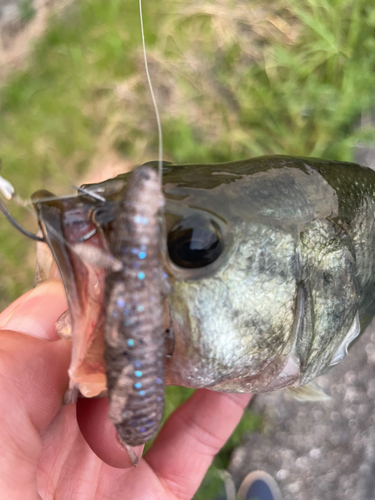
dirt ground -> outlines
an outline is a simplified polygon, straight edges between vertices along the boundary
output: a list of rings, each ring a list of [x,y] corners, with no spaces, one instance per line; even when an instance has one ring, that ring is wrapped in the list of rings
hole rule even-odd
[[[0,80],[25,62],[33,40],[37,38],[45,29],[48,16],[51,12],[61,11],[73,0],[0,0]]]

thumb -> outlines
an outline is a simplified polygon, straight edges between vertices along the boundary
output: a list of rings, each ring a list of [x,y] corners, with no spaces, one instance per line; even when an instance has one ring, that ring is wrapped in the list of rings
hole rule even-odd
[[[3,325],[0,330],[0,407],[7,410],[0,413],[0,440],[2,444],[2,452],[0,458],[0,490],[9,499],[37,499],[36,478],[36,469],[41,449],[41,442],[39,434],[50,422],[61,407],[63,395],[68,385],[68,376],[67,372],[70,360],[70,343],[64,340],[50,341],[57,338],[54,324],[59,316],[67,307],[64,291],[61,282],[45,282],[18,300],[16,305],[10,308],[0,315],[0,320]]]
[[[58,318],[68,307],[63,286],[61,280],[46,280],[32,290],[26,293],[18,299],[0,314],[0,329],[4,329],[11,330],[48,340],[58,340],[59,338],[56,331],[55,324]]]

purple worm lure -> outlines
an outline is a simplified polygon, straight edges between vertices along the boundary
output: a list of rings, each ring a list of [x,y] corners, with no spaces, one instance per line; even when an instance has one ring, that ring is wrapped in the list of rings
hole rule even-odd
[[[109,247],[113,256],[122,262],[123,268],[119,271],[108,271],[105,288],[106,311],[105,328],[105,358],[107,383],[110,405],[110,417],[116,426],[120,440],[127,445],[134,446],[143,444],[154,436],[159,428],[163,413],[164,401],[164,392],[165,352],[163,323],[162,294],[164,277],[160,263],[160,225],[158,212],[164,203],[160,181],[157,174],[148,167],[140,167],[132,174],[117,210],[110,234]]]

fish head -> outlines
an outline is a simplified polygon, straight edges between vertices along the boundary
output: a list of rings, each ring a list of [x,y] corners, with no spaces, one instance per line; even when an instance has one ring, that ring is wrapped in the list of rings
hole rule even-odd
[[[225,392],[263,392],[306,383],[325,370],[358,333],[358,293],[352,254],[346,243],[338,239],[331,222],[338,214],[337,194],[321,175],[302,160],[288,157],[265,157],[229,164],[176,166],[164,164],[163,187],[165,207],[161,216],[162,236],[160,258],[169,282],[169,291],[164,300],[166,341],[166,383],[196,388],[204,387]],[[86,193],[54,203],[39,201],[35,204],[44,234],[63,279],[70,309],[74,341],[72,363],[70,368],[71,386],[90,396],[98,394],[105,388],[103,327],[105,315],[103,306],[105,271],[99,266],[88,265],[74,253],[74,244],[90,235],[86,243],[107,251],[113,216],[126,184],[128,173],[98,184],[84,186]],[[104,198],[105,204],[89,196],[90,189]],[[328,286],[325,279],[329,270],[335,276]]]
[[[215,390],[233,392],[263,392],[298,383],[300,372],[299,362],[293,351],[295,324],[295,309],[298,293],[298,277],[300,273],[295,228],[289,221],[286,207],[280,207],[278,197],[273,191],[276,182],[268,183],[263,171],[258,172],[258,178],[241,171],[241,165],[223,165],[214,166],[190,165],[165,169],[164,174],[166,241],[167,250],[164,254],[164,264],[169,276],[172,291],[168,297],[174,341],[173,355],[168,358],[167,383],[192,387],[208,387]],[[282,182],[283,173],[279,171],[278,180]]]

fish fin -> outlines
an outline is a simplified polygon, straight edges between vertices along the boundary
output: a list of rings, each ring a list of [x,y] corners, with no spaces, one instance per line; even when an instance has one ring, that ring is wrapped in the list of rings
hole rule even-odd
[[[348,353],[348,349],[351,343],[357,338],[361,331],[359,317],[359,313],[357,312],[354,319],[352,324],[345,338],[332,357],[331,362],[329,366],[333,366],[337,364],[345,358]]]
[[[289,387],[285,389],[285,390],[289,396],[298,401],[311,401],[309,402],[318,401],[327,401],[332,398],[320,387],[314,382],[311,382],[306,385],[294,388],[295,387]]]

